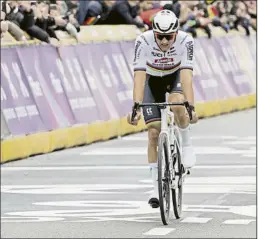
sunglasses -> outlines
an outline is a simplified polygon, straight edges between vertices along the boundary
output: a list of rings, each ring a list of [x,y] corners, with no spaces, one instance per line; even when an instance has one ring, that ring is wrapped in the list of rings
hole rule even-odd
[[[163,40],[164,37],[167,41],[173,40],[172,39],[174,38],[175,34],[156,34],[157,39],[162,40]]]

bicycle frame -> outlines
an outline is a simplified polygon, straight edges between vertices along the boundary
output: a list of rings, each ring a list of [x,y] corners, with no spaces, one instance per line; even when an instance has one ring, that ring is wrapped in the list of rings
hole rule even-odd
[[[162,107],[160,108],[161,114],[161,132],[159,133],[164,133],[167,135],[168,143],[168,144],[170,148],[171,149],[171,145],[172,146],[174,147],[175,141],[176,141],[174,133],[175,128],[174,125],[174,113],[170,110],[170,106],[165,106],[167,107]],[[171,150],[170,151],[169,149],[169,159],[171,159]],[[168,102],[168,98],[167,100],[168,95],[166,93],[166,102]],[[168,122],[168,116],[170,116],[170,121],[168,125]]]
[[[160,108],[161,114],[161,132],[159,133],[165,133],[169,142],[170,147],[173,146],[174,148],[169,150],[169,157],[171,160],[171,151],[173,152],[176,145],[176,143],[180,151],[181,156],[182,155],[181,140],[181,136],[179,132],[177,127],[174,124],[174,113],[170,110],[170,106],[183,106],[186,108],[190,118],[192,117],[192,113],[191,111],[189,102],[187,101],[175,103],[176,102],[170,103],[168,101],[168,93],[166,93],[166,102],[160,103],[135,103],[133,109],[132,115],[132,119],[134,119],[135,118],[137,109],[144,106],[156,106]],[[168,122],[168,120],[168,114],[171,118],[171,120],[168,126],[167,120]],[[178,135],[179,141],[179,143],[177,139],[176,134]]]
[[[168,139],[170,147],[174,146],[173,147],[173,149],[169,148],[171,149],[170,152],[176,152],[174,151],[176,147],[175,146],[177,145],[181,155],[182,155],[181,141],[181,134],[180,134],[178,129],[176,125],[175,127],[174,120],[174,114],[170,109],[168,106],[166,109],[161,109],[161,132],[167,134]],[[170,116],[170,120],[169,124],[167,124],[168,118],[168,116]],[[170,157],[172,156],[170,155],[169,155]]]

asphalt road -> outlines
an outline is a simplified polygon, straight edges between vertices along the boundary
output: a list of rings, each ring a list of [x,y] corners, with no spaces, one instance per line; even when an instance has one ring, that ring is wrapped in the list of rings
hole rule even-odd
[[[255,109],[245,111],[202,120],[192,128],[193,141],[197,152],[197,164],[185,182],[182,219],[176,220],[173,216],[172,210],[170,225],[164,227],[160,218],[159,209],[151,209],[147,203],[148,195],[152,189],[150,178],[150,173],[147,166],[146,133],[135,134],[122,138],[83,147],[75,148],[1,165],[1,238],[256,238],[256,120]]]

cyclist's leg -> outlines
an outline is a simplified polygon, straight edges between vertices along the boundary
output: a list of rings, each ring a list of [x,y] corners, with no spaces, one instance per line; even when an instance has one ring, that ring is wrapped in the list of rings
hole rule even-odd
[[[143,107],[143,114],[145,122],[147,126],[148,132],[148,160],[149,164],[152,164],[157,162],[157,152],[158,138],[160,131],[160,125],[161,116],[159,108],[156,106],[145,106],[147,107]],[[156,82],[160,82],[160,79],[156,77],[151,76],[147,76],[147,78],[144,91],[144,96],[143,103],[153,103],[160,102],[165,100],[165,97],[162,98],[160,95],[161,90],[161,86],[159,90],[156,85]]]
[[[190,128],[189,117],[186,110],[184,106],[175,106],[171,107],[174,113],[178,127],[182,137],[183,156],[183,160],[184,165],[186,168],[190,168],[194,166],[196,162],[196,158],[194,150],[192,144],[190,132]],[[173,76],[171,80],[170,89],[169,101],[172,102],[183,102],[184,100],[183,92],[181,87],[179,70]]]
[[[149,203],[153,208],[159,206],[158,193],[157,169],[157,151],[158,139],[160,131],[160,129],[161,123],[160,125],[161,116],[159,108],[155,106],[150,106],[152,107],[143,107],[143,114],[145,122],[147,126],[148,132],[148,162],[150,167],[152,182],[153,182],[154,190],[153,194],[150,195],[149,199]],[[158,80],[153,77],[147,76],[147,78],[144,91],[144,98],[143,103],[153,103],[157,102],[157,97],[155,93],[155,92],[157,92],[152,90],[153,86],[149,83],[151,82],[149,81]]]

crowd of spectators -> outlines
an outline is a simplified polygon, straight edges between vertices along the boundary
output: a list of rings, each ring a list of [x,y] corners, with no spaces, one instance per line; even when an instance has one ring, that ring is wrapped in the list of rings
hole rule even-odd
[[[18,41],[23,41],[25,42],[30,39],[37,39],[43,42],[54,44],[60,40],[56,33],[57,30],[66,31],[71,35],[77,39],[78,39],[78,34],[80,31],[80,25],[77,20],[78,1],[6,1],[1,1],[0,8],[1,6],[1,37],[7,31]]]
[[[65,31],[79,41],[80,26],[91,25],[101,25],[132,24],[137,26],[142,32],[151,29],[151,25],[152,19],[155,13],[162,9],[170,9],[177,15],[180,20],[180,25],[181,29],[192,34],[195,37],[197,37],[197,29],[202,28],[210,39],[212,36],[211,26],[222,28],[226,33],[233,29],[238,30],[242,27],[245,31],[246,35],[250,35],[250,29],[256,30],[256,0],[237,1],[221,0],[214,1],[210,4],[206,0],[189,1],[169,0],[171,1],[145,0],[67,0],[60,1],[56,0],[20,1],[14,1],[2,0],[0,5],[1,11],[1,38],[4,33],[8,31],[17,41],[26,41],[30,38],[38,39],[43,42],[54,44],[60,40],[56,33],[56,30]]]

